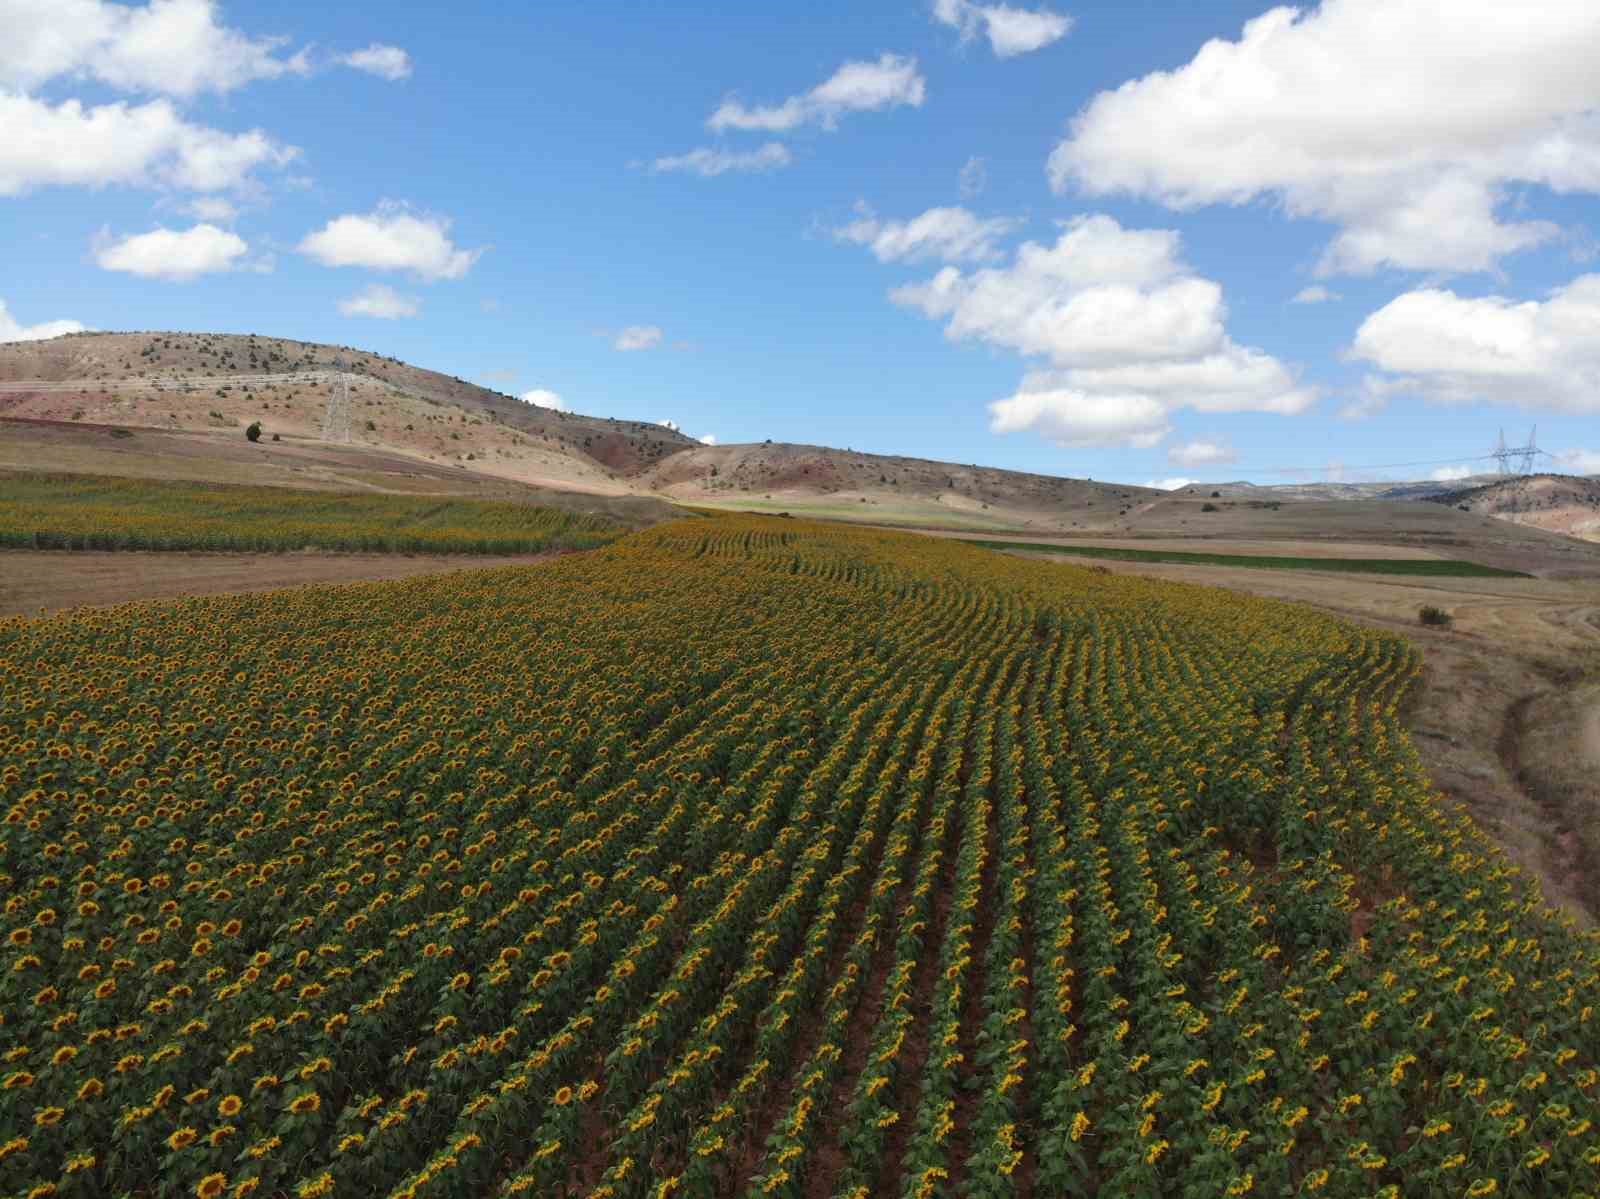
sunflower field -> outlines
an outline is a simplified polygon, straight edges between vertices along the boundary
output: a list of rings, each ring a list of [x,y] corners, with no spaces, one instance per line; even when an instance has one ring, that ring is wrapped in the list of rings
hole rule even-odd
[[[945,541],[759,517],[680,521],[541,566],[0,619],[0,1196],[796,1196],[1567,1196],[1600,1194],[1600,942],[1553,913],[1461,812],[1434,793],[1396,715],[1420,664],[1404,640],[1238,594],[1024,561]]]

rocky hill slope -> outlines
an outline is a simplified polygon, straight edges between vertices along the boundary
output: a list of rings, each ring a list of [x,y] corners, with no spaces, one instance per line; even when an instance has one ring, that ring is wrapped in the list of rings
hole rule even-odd
[[[1495,479],[1483,485],[1450,491],[1427,498],[1465,512],[1492,516],[1518,524],[1600,542],[1600,478],[1549,474],[1536,474]]]

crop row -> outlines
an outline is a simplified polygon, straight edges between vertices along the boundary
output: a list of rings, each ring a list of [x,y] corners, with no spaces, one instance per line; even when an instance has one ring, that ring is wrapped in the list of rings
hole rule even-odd
[[[1600,1071],[1600,945],[1559,916],[1430,785],[1395,715],[1419,662],[1402,640],[1240,595],[1026,562],[930,539],[744,518],[707,518],[640,533],[580,559],[393,583],[195,600],[0,622],[0,1014],[0,1194],[784,1196],[1089,1195],[1565,1195],[1600,1192],[1600,1132],[1591,1123]]]

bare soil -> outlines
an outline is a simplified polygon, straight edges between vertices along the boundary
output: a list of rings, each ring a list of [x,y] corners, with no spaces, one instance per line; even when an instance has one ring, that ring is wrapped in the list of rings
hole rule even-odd
[[[188,430],[0,417],[0,471],[38,471],[99,474],[119,477],[278,486],[302,489],[441,495],[523,502],[603,515],[636,528],[681,514],[672,505],[649,497],[597,492],[576,478],[510,479],[373,446],[322,442],[311,437],[284,435],[280,441],[249,442],[239,430]]]
[[[450,555],[398,555],[316,552],[261,554],[126,551],[120,552],[0,550],[0,616],[37,614],[52,610],[193,595],[262,591],[302,585],[405,578],[448,571],[548,561],[560,553],[506,556]]]

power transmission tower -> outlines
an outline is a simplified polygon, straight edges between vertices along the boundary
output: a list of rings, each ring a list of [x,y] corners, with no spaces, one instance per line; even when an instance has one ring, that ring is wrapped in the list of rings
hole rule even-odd
[[[333,362],[334,375],[330,385],[330,393],[322,430],[323,440],[337,442],[350,442],[348,395],[348,383],[342,354],[337,354]]]
[[[1535,460],[1541,452],[1536,445],[1536,424],[1530,434],[1527,444],[1522,446],[1507,446],[1502,427],[1495,447],[1489,456],[1496,459],[1500,474],[1529,474],[1533,472]]]

